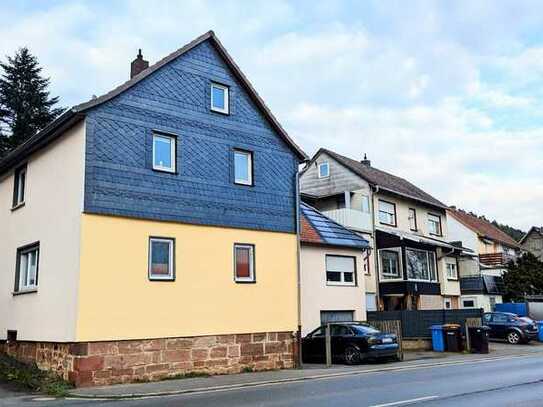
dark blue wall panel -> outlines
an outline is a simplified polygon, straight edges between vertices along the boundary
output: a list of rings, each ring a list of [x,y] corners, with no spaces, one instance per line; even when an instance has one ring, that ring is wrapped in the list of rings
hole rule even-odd
[[[211,43],[204,42],[157,71],[122,94],[90,111],[87,116],[87,146],[85,192],[85,212],[189,223],[289,232],[295,232],[295,175],[298,164],[296,156],[273,129],[236,80]],[[152,170],[152,130],[177,134],[177,174],[160,173]],[[240,186],[233,183],[233,148],[247,149],[254,152],[254,186]],[[230,116],[210,111],[210,84],[213,80],[230,86]]]

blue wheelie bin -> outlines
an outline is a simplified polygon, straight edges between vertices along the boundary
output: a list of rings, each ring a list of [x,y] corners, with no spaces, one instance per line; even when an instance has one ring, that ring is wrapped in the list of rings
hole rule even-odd
[[[539,342],[543,342],[543,321],[536,321],[538,328],[538,340]]]
[[[432,325],[430,328],[432,336],[432,343],[433,351],[438,352],[445,352],[445,346],[444,333],[442,325]]]

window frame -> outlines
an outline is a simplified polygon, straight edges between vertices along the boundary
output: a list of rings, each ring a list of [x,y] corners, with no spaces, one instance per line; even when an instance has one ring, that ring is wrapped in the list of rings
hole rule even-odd
[[[439,276],[437,266],[437,256],[435,252],[427,250],[418,249],[410,247],[405,247],[406,265],[406,273],[407,281],[422,282],[435,283],[439,283]],[[422,252],[426,254],[428,269],[428,279],[417,279],[409,277],[409,263],[407,259],[407,252],[409,251]],[[435,279],[433,280],[431,276],[431,270],[430,266],[431,262],[433,264],[435,273]]]
[[[408,221],[410,230],[415,232],[418,231],[418,226],[416,208],[411,207],[409,208],[408,209]],[[413,216],[414,227],[412,227],[411,222],[411,213]]]
[[[387,201],[379,198],[378,203],[379,204],[378,211],[378,219],[380,224],[395,227],[397,227],[397,211],[396,204],[393,202]],[[386,213],[388,216],[391,213],[381,210],[381,203],[383,203],[388,204],[393,206],[393,223],[383,222],[381,219],[381,212]]]
[[[235,283],[243,283],[248,284],[256,283],[256,264],[255,245],[248,243],[234,243],[233,248],[233,275]],[[249,254],[249,277],[238,277],[237,274],[237,257],[236,259],[237,248],[246,248],[250,249]]]
[[[434,213],[429,212],[428,215],[428,231],[430,235],[435,236],[442,237],[443,235],[442,225],[441,216]],[[430,225],[433,221],[434,222],[438,225],[438,233],[435,233],[431,231]],[[432,217],[436,217],[438,221],[436,223],[435,220],[431,220]]]
[[[379,282],[383,282],[404,281],[403,265],[402,252],[401,247],[394,248],[384,248],[378,250],[379,262],[378,261],[379,267]],[[383,272],[383,260],[382,253],[385,252],[392,252],[397,255],[398,263],[397,262],[398,268],[398,276],[391,278],[384,278],[385,274]]]
[[[39,284],[39,272],[40,250],[40,241],[25,245],[17,248],[16,257],[16,262],[15,279],[13,295],[37,292]],[[21,286],[21,271],[21,260],[22,256],[32,252],[36,252],[36,261],[35,282],[33,285],[29,285]],[[24,273],[28,273],[28,261],[27,263],[27,269]]]
[[[370,199],[369,195],[364,194],[360,194],[361,198],[361,202],[360,209],[362,213],[370,214],[371,212],[371,208]],[[367,208],[364,208],[364,203],[367,203]]]
[[[449,297],[444,297],[443,300],[443,305],[445,310],[452,309],[452,299]],[[448,304],[451,306],[447,307],[447,305]]]
[[[364,275],[369,276],[371,276],[370,261],[370,255],[367,251],[364,255],[365,256],[363,259],[363,267],[365,270]]]
[[[153,131],[152,136],[152,169],[155,171],[168,173],[173,174],[177,174],[177,135],[173,134],[165,133],[157,131]],[[172,168],[161,166],[155,164],[155,138],[168,139],[171,141],[170,148],[170,159],[172,164]]]
[[[330,165],[328,161],[326,161],[318,164],[317,168],[318,172],[318,178],[321,179],[329,178],[330,176]],[[324,167],[322,166],[326,166],[327,170],[327,174],[323,176],[322,174],[321,176],[321,167]]]
[[[229,109],[230,101],[229,86],[219,83],[215,82],[211,82],[210,87],[210,109],[211,111],[227,115],[231,114]],[[220,89],[224,91],[224,108],[214,107],[214,97],[213,92],[214,88]]]
[[[458,279],[458,267],[456,262],[446,261],[445,262],[445,271],[447,279],[448,280],[453,281],[457,281]],[[450,277],[449,274],[449,266],[454,266],[455,275],[454,277]]]
[[[233,172],[234,184],[238,185],[249,186],[254,186],[254,155],[253,151],[238,148],[234,148],[233,153]],[[236,178],[236,154],[240,154],[248,156],[248,172],[249,179],[247,182],[243,181],[238,181]]]
[[[13,177],[14,177],[13,189],[12,210],[14,210],[25,205],[26,196],[27,176],[27,164],[25,163],[15,169]],[[24,174],[24,181],[21,189],[21,174]],[[22,198],[21,195],[21,191],[22,189]]]
[[[477,308],[477,301],[475,297],[467,297],[461,299],[462,307],[462,309],[468,309]],[[473,306],[470,306],[466,307],[464,303],[465,301],[469,301],[473,302]]]
[[[150,236],[148,244],[148,277],[149,281],[175,281],[176,275],[175,252],[175,238],[160,236]],[[152,245],[154,241],[159,242],[168,242],[170,246],[169,247],[169,271],[167,276],[152,275]]]
[[[356,256],[341,255],[335,254],[330,254],[326,253],[325,256],[325,278],[327,286],[345,286],[354,287],[358,286],[357,269],[357,260]],[[348,258],[353,260],[353,272],[352,270],[353,278],[353,282],[345,281],[344,274],[349,272],[333,270],[328,271],[328,257],[341,258]],[[328,281],[328,272],[340,272],[340,281]]]

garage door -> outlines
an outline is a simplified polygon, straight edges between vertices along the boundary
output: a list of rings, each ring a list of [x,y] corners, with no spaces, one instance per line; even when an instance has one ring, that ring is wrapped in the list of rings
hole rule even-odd
[[[354,320],[354,311],[350,310],[344,310],[342,311],[321,311],[321,324],[325,324],[331,322],[349,322]]]

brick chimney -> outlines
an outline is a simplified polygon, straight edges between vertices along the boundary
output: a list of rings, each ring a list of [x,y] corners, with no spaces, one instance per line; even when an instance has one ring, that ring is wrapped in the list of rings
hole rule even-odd
[[[364,154],[364,159],[359,162],[362,162],[360,163],[369,167],[371,167],[371,160],[368,159],[366,154]]]
[[[130,79],[137,75],[149,67],[149,62],[143,59],[141,49],[139,49],[138,54],[135,60],[133,60],[131,64]]]

